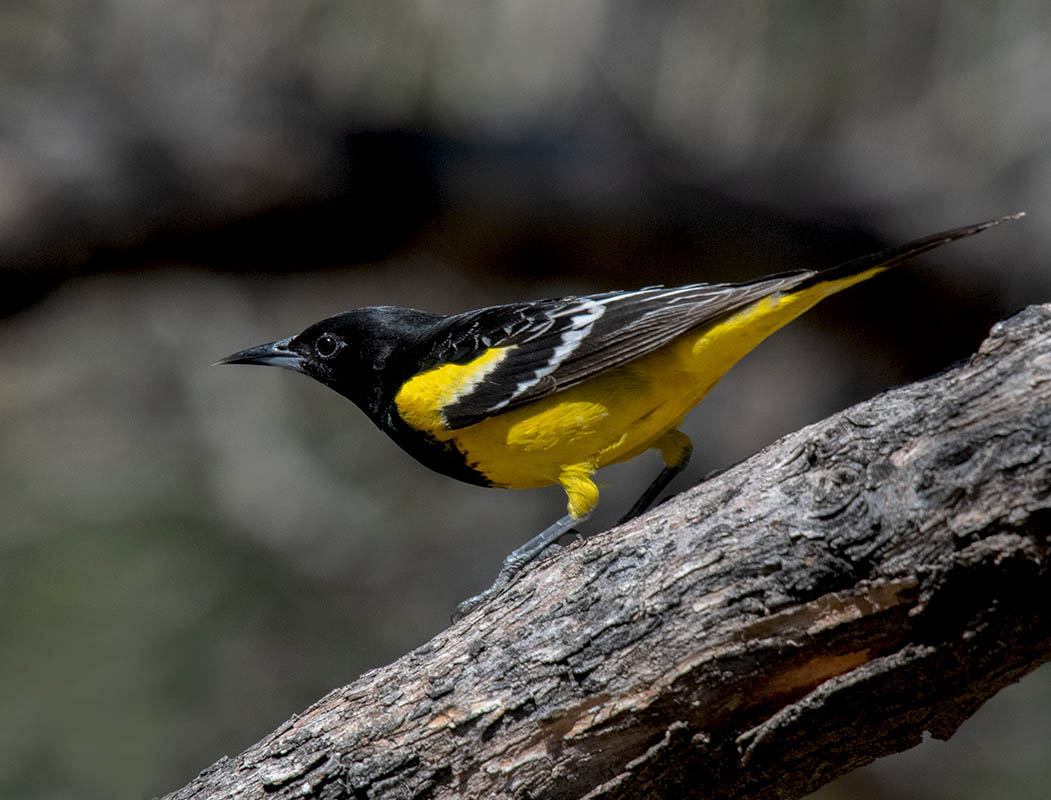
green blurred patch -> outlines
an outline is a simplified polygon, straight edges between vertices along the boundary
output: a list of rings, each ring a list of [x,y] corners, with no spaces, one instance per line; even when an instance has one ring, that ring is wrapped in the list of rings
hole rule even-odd
[[[275,560],[195,521],[157,520],[102,529],[87,529],[26,544],[6,553],[0,572],[0,744],[9,773],[0,772],[0,797],[80,797],[148,796],[176,788],[225,752],[235,752],[252,743],[243,739],[247,729],[261,736],[334,685],[351,681],[368,663],[349,643],[366,634],[368,616],[348,593],[333,600],[332,588],[285,569]]]

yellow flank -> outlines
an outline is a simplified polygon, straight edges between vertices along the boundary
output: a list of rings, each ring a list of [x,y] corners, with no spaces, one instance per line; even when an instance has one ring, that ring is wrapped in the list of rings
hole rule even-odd
[[[624,365],[607,370],[573,387],[459,430],[446,430],[437,409],[468,391],[505,357],[502,351],[490,351],[467,365],[445,365],[409,381],[396,398],[399,411],[408,422],[444,441],[451,441],[463,452],[468,463],[497,486],[523,489],[560,483],[568,496],[568,510],[576,519],[591,511],[598,501],[598,489],[590,476],[599,468],[630,459],[650,448],[659,448],[667,465],[680,464],[692,448],[687,437],[674,429],[733,365],[768,336],[809,309],[822,299],[886,269],[874,268],[856,275],[812,285],[800,291],[775,292],[717,323],[692,330],[659,349]]]
[[[476,359],[465,364],[446,364],[423,373],[406,382],[394,399],[399,413],[406,422],[420,430],[431,432],[446,429],[440,411],[468,393],[499,365],[514,346],[489,349]]]
[[[817,283],[801,291],[776,292],[765,297],[717,324],[689,334],[671,345],[693,340],[688,352],[683,354],[690,364],[704,364],[704,371],[713,378],[709,389],[739,360],[768,336],[807,311],[824,298],[885,271],[886,267],[876,267],[867,271],[836,280]]]

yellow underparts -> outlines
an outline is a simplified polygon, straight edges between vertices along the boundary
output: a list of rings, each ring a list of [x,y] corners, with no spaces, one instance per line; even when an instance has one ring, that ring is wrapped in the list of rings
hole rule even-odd
[[[660,450],[666,466],[681,464],[690,455],[690,439],[676,429],[683,418],[736,362],[772,333],[809,309],[823,298],[883,271],[876,268],[842,279],[815,284],[803,290],[767,296],[718,323],[691,331],[660,349],[620,367],[609,369],[575,386],[465,428],[448,431],[438,410],[466,393],[506,357],[507,348],[492,350],[465,365],[444,365],[408,381],[395,398],[398,410],[406,421],[442,441],[452,441],[471,465],[494,485],[509,488],[531,488],[559,483],[567,494],[569,513],[578,519],[597,505],[599,491],[591,475],[602,467],[630,459],[652,447]]]

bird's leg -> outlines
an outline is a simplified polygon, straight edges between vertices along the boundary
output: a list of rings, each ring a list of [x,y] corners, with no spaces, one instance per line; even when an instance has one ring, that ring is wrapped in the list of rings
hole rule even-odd
[[[546,548],[572,529],[575,524],[587,517],[575,518],[571,515],[567,514],[508,555],[503,562],[501,573],[506,571],[517,572],[540,555]]]
[[[684,469],[686,464],[670,467],[665,467],[626,514],[621,517],[616,524],[620,525],[637,517],[646,511],[670,482],[676,476]]]
[[[534,560],[548,547],[563,535],[571,530],[575,524],[587,518],[588,514],[577,517],[567,514],[508,555],[505,559],[502,567],[491,587],[483,592],[469,598],[458,605],[453,616],[454,622],[460,619],[512,583],[524,567]]]
[[[671,430],[654,443],[654,447],[660,449],[666,465],[631,508],[616,524],[622,524],[640,515],[647,510],[671,481],[676,476],[686,468],[692,454],[692,443],[686,435],[677,430]]]
[[[505,588],[515,580],[522,569],[564,534],[571,532],[575,524],[584,520],[591,514],[599,499],[599,489],[591,477],[597,467],[593,460],[562,466],[557,480],[567,494],[567,508],[570,513],[560,519],[507,556],[502,568],[492,586],[483,593],[467,599],[458,606],[453,616],[455,622]]]

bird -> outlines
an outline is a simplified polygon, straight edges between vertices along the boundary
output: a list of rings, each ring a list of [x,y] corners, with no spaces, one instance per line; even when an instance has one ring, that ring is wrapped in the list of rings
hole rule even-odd
[[[594,472],[656,448],[665,466],[619,522],[631,520],[646,511],[691,458],[692,442],[677,426],[735,363],[770,335],[825,298],[929,250],[1023,216],[1024,212],[930,235],[825,269],[783,272],[744,282],[657,286],[497,305],[450,315],[394,306],[374,306],[343,312],[310,325],[298,334],[236,352],[215,363],[275,366],[305,374],[353,402],[402,449],[432,470],[474,485],[517,489],[559,485],[566,493],[567,513],[508,556],[491,588],[459,604],[454,620],[472,611],[514,580],[523,567],[591,514],[600,496]]]

